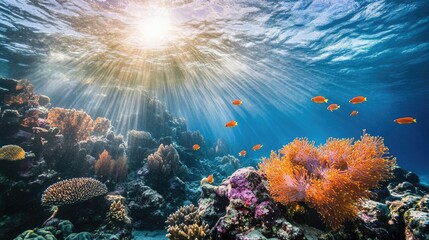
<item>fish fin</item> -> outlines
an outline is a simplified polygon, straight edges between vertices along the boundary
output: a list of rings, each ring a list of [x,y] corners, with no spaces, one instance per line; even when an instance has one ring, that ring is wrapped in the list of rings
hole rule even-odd
[[[413,119],[413,122],[416,123],[418,121],[415,119]]]
[[[326,100],[323,102],[327,103],[328,101],[328,99],[324,99]]]
[[[367,97],[364,97],[364,101],[367,101]]]

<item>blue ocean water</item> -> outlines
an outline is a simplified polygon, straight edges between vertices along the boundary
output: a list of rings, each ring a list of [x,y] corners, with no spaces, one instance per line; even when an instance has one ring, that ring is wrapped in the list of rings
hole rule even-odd
[[[112,119],[115,127],[122,133],[139,126],[139,112],[146,110],[139,101],[142,93],[147,93],[166,103],[171,114],[186,117],[189,129],[201,132],[207,140],[225,139],[234,155],[243,149],[248,150],[248,157],[256,159],[280,148],[297,137],[306,137],[320,144],[330,137],[341,138],[359,138],[365,128],[369,134],[383,136],[391,154],[396,157],[399,165],[424,177],[429,171],[427,152],[429,129],[429,2],[424,0],[412,1],[365,1],[339,0],[265,1],[173,1],[46,0],[42,1],[6,0],[0,2],[0,75],[4,77],[27,78],[35,84],[37,91],[49,95],[56,106],[81,108],[93,115],[101,115]],[[327,104],[315,104],[309,99],[320,94],[341,106],[339,110],[332,112],[326,110]],[[392,120],[406,116],[417,118],[417,124],[399,125]],[[368,101],[358,105],[347,103],[351,98],[359,95],[367,97]],[[225,128],[224,123],[235,119],[239,125],[235,128]],[[249,149],[257,143],[263,144],[263,149],[255,153]],[[235,98],[243,100],[242,106],[233,106],[230,102]],[[353,109],[360,113],[354,117],[348,116]]]

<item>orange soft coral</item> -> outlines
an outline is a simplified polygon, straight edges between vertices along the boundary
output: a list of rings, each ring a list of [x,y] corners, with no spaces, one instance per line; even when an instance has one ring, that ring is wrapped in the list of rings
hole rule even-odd
[[[391,177],[395,159],[387,156],[388,150],[384,145],[383,138],[370,136],[364,132],[362,139],[353,143],[353,139],[328,139],[325,145],[315,147],[314,142],[310,142],[306,139],[297,139],[282,148],[278,154],[272,152],[269,159],[264,159],[260,165],[260,171],[267,179],[270,192],[275,200],[285,205],[296,202],[303,201],[318,211],[327,225],[334,229],[340,228],[345,221],[355,216],[359,202],[370,195],[368,189],[377,187],[380,181]]]

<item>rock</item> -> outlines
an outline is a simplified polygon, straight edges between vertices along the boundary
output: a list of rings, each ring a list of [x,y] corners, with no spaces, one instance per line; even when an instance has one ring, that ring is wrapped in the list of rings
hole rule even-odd
[[[359,208],[358,218],[362,221],[356,224],[363,237],[370,238],[386,239],[387,240],[392,239],[394,235],[392,234],[393,230],[388,223],[389,210],[386,204],[370,200],[365,200]]]
[[[416,204],[421,198],[417,196],[411,195],[409,195],[400,200],[398,200],[388,203],[388,207],[390,212],[390,217],[389,224],[393,225],[394,224],[399,225],[398,228],[400,228],[404,225],[403,218],[403,214],[409,209],[413,208]]]
[[[424,196],[423,196],[417,204],[415,208],[417,208],[415,209],[421,211],[425,212],[429,212],[429,194],[428,194]]]
[[[152,137],[149,132],[132,130],[128,132],[128,154],[129,158],[128,159],[129,168],[132,172],[132,170],[136,170],[142,167],[144,159],[148,157],[148,155],[154,152],[158,146],[158,143]]]
[[[262,233],[257,230],[252,230],[252,231],[245,233],[237,234],[239,235],[235,236],[235,239],[240,240],[265,240],[267,239]]]
[[[130,217],[134,219],[133,226],[138,229],[159,229],[164,227],[164,222],[167,215],[166,211],[166,207],[164,198],[159,193],[147,186],[141,181],[135,180],[126,184],[126,190],[127,205]]]
[[[406,211],[404,215],[404,221],[406,225],[407,230],[405,232],[406,239],[429,239],[429,213],[420,211],[413,210],[409,209],[411,210]]]
[[[204,215],[204,211],[213,211],[214,203],[218,201],[222,197],[226,197],[228,201],[228,205],[225,214],[216,223],[212,231],[218,238],[225,239],[229,239],[239,235],[245,237],[249,231],[258,230],[265,238],[276,237],[280,239],[304,239],[303,231],[296,227],[282,218],[286,214],[272,199],[267,190],[266,184],[262,178],[254,168],[250,167],[248,168],[241,168],[236,171],[218,187],[205,184],[202,187],[203,193],[199,203],[199,209],[203,214],[203,222],[209,216],[215,216],[214,214],[208,215]],[[212,222],[208,220],[210,228]]]
[[[391,195],[398,198],[402,198],[408,195],[416,194],[416,187],[412,184],[408,182],[404,181],[406,182],[399,183],[398,185],[389,184],[388,188]]]

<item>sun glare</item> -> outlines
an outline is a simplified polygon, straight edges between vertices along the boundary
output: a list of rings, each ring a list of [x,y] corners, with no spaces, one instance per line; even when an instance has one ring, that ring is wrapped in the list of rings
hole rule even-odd
[[[141,46],[145,48],[156,48],[165,45],[168,41],[172,39],[172,27],[171,23],[170,16],[168,12],[162,11],[157,11],[139,20],[136,24],[136,30],[134,38],[134,42],[136,42]]]

